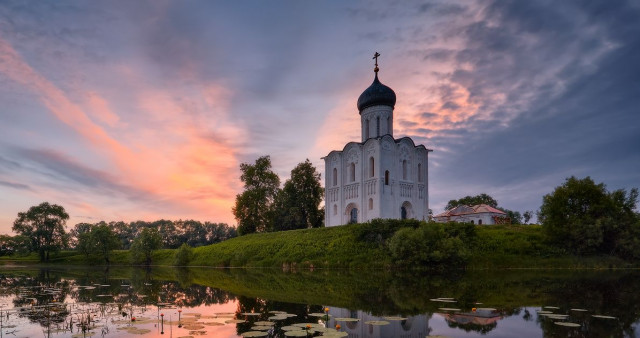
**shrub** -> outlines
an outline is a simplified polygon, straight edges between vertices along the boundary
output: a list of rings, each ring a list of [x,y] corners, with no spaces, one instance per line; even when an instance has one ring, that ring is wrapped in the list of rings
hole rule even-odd
[[[401,267],[422,268],[431,268],[440,269],[448,267],[455,268],[463,267],[468,260],[468,253],[462,239],[457,236],[453,236],[448,232],[447,225],[431,223],[421,225],[417,228],[404,228],[399,230],[393,235],[389,241],[389,249],[396,265]],[[466,227],[461,227],[454,230],[466,229]],[[460,233],[466,236],[466,231]]]
[[[177,250],[175,253],[173,265],[176,266],[185,266],[189,264],[193,256],[193,248],[184,242]]]

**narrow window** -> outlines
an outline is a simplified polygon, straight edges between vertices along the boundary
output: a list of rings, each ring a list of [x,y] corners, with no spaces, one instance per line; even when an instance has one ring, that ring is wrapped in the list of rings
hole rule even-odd
[[[474,220],[471,220],[471,224],[474,224]]]
[[[369,201],[369,210],[372,210],[373,208],[373,199],[370,198]]]
[[[351,182],[355,182],[355,163],[351,163],[350,166],[350,180]]]
[[[369,133],[370,123],[368,119],[365,122],[365,140],[369,139]]]
[[[337,215],[337,205],[334,205],[333,208],[333,214],[336,215]]]
[[[377,117],[376,122],[376,137],[379,137],[380,135],[380,117]]]
[[[374,166],[375,162],[373,157],[370,157],[369,161],[369,165],[370,171],[369,169],[370,177],[374,177],[375,171]]]
[[[402,164],[403,180],[407,180],[407,161],[405,160],[403,160]]]
[[[391,116],[387,117],[387,133],[391,135],[392,134],[391,131],[391,125],[390,120],[391,122],[391,117],[389,117]]]
[[[385,172],[385,185],[389,185],[389,172],[387,169]]]
[[[337,168],[333,168],[333,186],[337,186]]]
[[[421,182],[422,182],[422,172],[421,163],[419,163],[418,166],[418,181]]]
[[[482,225],[482,219],[479,219],[478,221],[478,225]]]

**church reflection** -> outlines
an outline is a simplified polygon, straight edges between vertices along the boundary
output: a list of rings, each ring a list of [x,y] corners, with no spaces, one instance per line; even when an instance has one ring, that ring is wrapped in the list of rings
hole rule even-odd
[[[329,309],[330,318],[329,323],[329,327],[335,327],[337,323],[341,325],[341,331],[347,332],[350,338],[382,338],[386,337],[423,338],[431,332],[429,325],[429,320],[431,316],[426,314],[404,317],[404,320],[388,320],[387,317],[374,316],[367,312],[338,308],[333,307]],[[366,324],[370,321],[388,321],[389,325],[378,325]],[[335,318],[351,318],[358,319],[358,321],[336,321]]]

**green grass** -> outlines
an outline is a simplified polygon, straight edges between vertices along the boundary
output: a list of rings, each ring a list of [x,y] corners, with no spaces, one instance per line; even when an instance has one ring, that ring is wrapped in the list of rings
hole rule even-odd
[[[194,249],[194,257],[189,265],[194,266],[227,267],[266,267],[284,269],[333,268],[370,269],[392,269],[394,265],[386,242],[398,228],[409,226],[416,226],[417,222],[380,221],[376,223],[355,224],[343,226],[246,235],[215,244]],[[547,242],[542,227],[537,225],[503,225],[487,226],[476,226],[476,238],[466,243],[470,258],[467,270],[517,268],[634,268],[639,266],[638,262],[628,262],[612,256],[601,255],[595,256],[575,256],[558,247]],[[105,262],[96,257],[87,260],[84,256],[73,251],[64,251],[51,255],[51,263],[63,265],[103,265]],[[156,250],[153,255],[153,265],[172,266],[176,249]],[[116,250],[111,255],[111,265],[130,265],[131,260],[128,250]],[[32,254],[27,256],[17,257],[0,257],[0,262],[17,264],[38,263],[38,255]]]

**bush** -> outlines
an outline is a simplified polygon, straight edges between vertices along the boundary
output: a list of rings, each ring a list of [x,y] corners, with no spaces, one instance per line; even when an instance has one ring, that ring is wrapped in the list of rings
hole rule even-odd
[[[402,267],[436,269],[440,269],[448,267],[458,268],[465,266],[468,260],[468,252],[461,237],[451,234],[459,231],[458,235],[467,236],[467,232],[473,232],[465,226],[449,229],[450,224],[444,225],[435,223],[421,224],[418,228],[404,228],[399,230],[393,235],[389,241],[389,249],[396,265]]]
[[[193,256],[193,248],[184,242],[177,250],[175,253],[173,265],[176,266],[187,266],[191,260]]]
[[[357,240],[370,243],[376,243],[383,246],[396,232],[398,229],[407,228],[405,227],[415,228],[419,227],[421,223],[425,223],[417,220],[409,219],[404,220],[388,219],[374,219],[366,223],[359,224],[357,232]]]

